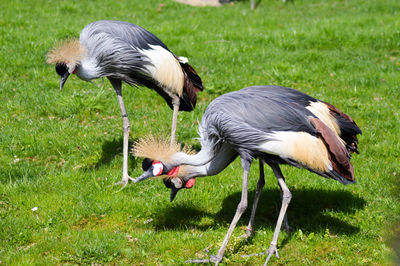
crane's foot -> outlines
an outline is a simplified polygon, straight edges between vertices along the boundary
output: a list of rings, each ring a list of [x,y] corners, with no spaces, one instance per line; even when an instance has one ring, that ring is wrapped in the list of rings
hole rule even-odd
[[[124,176],[123,176],[122,180],[114,184],[115,185],[121,185],[122,187],[121,189],[125,188],[125,187],[129,182],[130,181],[135,182],[135,179],[131,177],[128,175]]]
[[[269,263],[268,262],[272,255],[275,255],[278,259],[279,257],[278,251],[276,245],[271,243],[271,244],[267,252],[268,255],[264,264],[264,266],[265,266]]]
[[[222,258],[218,258],[217,256],[211,255],[209,259],[200,259],[188,260],[184,262],[187,263],[215,263],[213,264],[217,265],[221,262]]]
[[[208,259],[196,259],[192,260],[188,260],[184,262],[187,263],[200,263],[198,264],[203,263],[208,263],[211,261]]]
[[[223,259],[217,256],[211,255],[210,258],[210,262],[216,264],[214,265],[218,265],[222,260]]]

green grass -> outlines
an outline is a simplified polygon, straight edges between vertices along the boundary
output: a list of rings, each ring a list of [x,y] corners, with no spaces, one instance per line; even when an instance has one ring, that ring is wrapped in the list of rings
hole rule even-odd
[[[292,87],[333,104],[352,116],[363,131],[359,145],[361,153],[353,158],[357,184],[345,186],[300,169],[282,167],[293,196],[288,212],[289,222],[293,229],[291,233],[282,232],[278,241],[280,258],[273,258],[271,264],[328,264],[335,265],[374,264],[395,264],[395,236],[400,232],[399,182],[400,126],[400,2],[396,0],[369,1],[365,0],[298,0],[284,4],[277,0],[262,0],[254,11],[249,10],[249,1],[238,1],[220,8],[199,8],[181,5],[170,0],[124,1],[38,0],[0,2],[0,264],[84,264],[88,263],[121,264],[183,264],[185,260],[207,257],[206,248],[216,255],[240,199],[242,171],[238,160],[218,176],[199,179],[192,190],[180,192],[173,204],[169,202],[169,191],[158,179],[130,185],[121,191],[111,185],[122,177],[122,123],[116,97],[107,80],[98,80],[91,84],[71,76],[62,92],[57,89],[59,80],[53,67],[45,64],[45,55],[54,43],[65,38],[77,36],[86,24],[99,19],[118,19],[138,24],[157,34],[176,54],[188,57],[203,79],[206,90],[200,96],[195,112],[180,114],[177,134],[180,142],[196,146],[197,123],[209,102],[219,95],[251,85],[272,84]],[[227,264],[261,264],[266,256],[242,258],[241,255],[263,252],[269,246],[280,206],[279,191],[271,170],[266,170],[267,183],[260,201],[255,223],[256,235],[248,241],[240,240],[249,216],[249,209],[243,216],[231,239],[223,261]],[[132,88],[124,85],[124,96],[132,127],[130,139],[135,140],[148,134],[167,134],[170,129],[171,111],[158,95],[146,88]],[[251,171],[249,201],[251,205],[258,177],[258,164],[254,163]],[[141,159],[129,158],[130,174],[137,177],[141,172]]]

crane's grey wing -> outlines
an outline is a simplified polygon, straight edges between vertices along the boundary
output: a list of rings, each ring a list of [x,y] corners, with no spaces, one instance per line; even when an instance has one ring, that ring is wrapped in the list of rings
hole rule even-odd
[[[172,108],[172,101],[170,93],[167,93],[164,87],[160,85],[160,81],[154,76],[152,72],[155,66],[146,51],[154,51],[154,49],[160,49],[172,54],[178,62],[178,57],[171,52],[164,43],[153,34],[142,27],[127,22],[107,20],[102,20],[91,23],[82,30],[80,37],[80,43],[87,49],[88,57],[93,60],[92,64],[96,65],[100,75],[122,80],[131,85],[142,85],[154,90],[164,98],[168,105]],[[188,63],[180,63],[184,77],[184,86],[180,102],[179,110],[190,111],[195,107],[197,96],[197,92],[203,90],[202,81],[193,68]]]
[[[271,97],[264,91],[245,89],[220,96],[211,103],[207,109],[202,122],[201,131],[206,132],[216,139],[230,143],[241,155],[260,156],[263,152],[269,156],[278,157],[287,163],[295,165],[301,165],[312,171],[324,176],[333,178],[345,184],[354,182],[354,174],[349,154],[331,129],[320,120],[310,111],[300,104],[286,99],[284,92],[278,96],[274,91]]]
[[[150,45],[158,45],[167,50],[166,46],[154,35],[148,31],[136,25],[127,22],[117,21],[102,20],[91,23],[82,30],[80,37],[80,42],[86,50],[88,63],[95,65],[98,72],[98,76],[110,77],[116,79],[122,80],[133,86],[142,85],[155,90],[170,104],[171,100],[170,96],[159,87],[157,82],[153,79],[148,66],[153,65],[149,57],[142,53],[143,49],[150,49]]]
[[[302,131],[314,135],[316,134],[316,130],[311,124],[307,117],[314,116],[311,112],[297,104],[282,100],[272,99],[256,93],[242,90],[226,94],[219,97],[210,103],[203,117],[202,127],[208,126],[206,131],[220,139],[226,140],[236,147],[249,147],[255,150],[260,144],[268,139],[268,134],[277,131],[286,131],[297,132]]]
[[[104,76],[122,80],[132,85],[146,85],[151,82],[150,74],[146,72],[146,65],[151,65],[149,58],[139,51],[137,47],[146,47],[145,43],[148,39],[152,39],[150,34],[143,34],[139,27],[131,24],[115,21],[96,21],[86,26],[82,31],[80,35],[80,42],[86,51],[86,60],[90,60],[89,64],[95,65],[99,76]]]
[[[150,45],[156,45],[160,46],[169,51],[166,45],[156,36],[152,33],[145,29],[137,25],[128,22],[108,20],[102,20],[91,23],[84,28],[81,33],[81,41],[89,39],[93,36],[99,34],[106,34],[110,38],[112,38],[124,43],[130,44],[131,46],[142,49],[150,49]]]
[[[283,99],[290,102],[295,102],[305,107],[309,105],[311,101],[312,102],[317,102],[318,100],[300,91],[293,89],[281,86],[268,85],[266,86],[253,86],[245,88],[241,90],[244,93],[257,95],[259,97],[265,97],[273,99]]]
[[[357,135],[362,133],[361,129],[357,125],[351,117],[344,113],[334,106],[328,103],[314,98],[304,93],[297,90],[285,87],[279,86],[252,86],[241,90],[245,92],[251,94],[255,94],[262,97],[267,97],[272,99],[283,100],[293,103],[296,103],[304,107],[310,107],[313,103],[317,103],[325,105],[334,119],[340,129],[340,136],[346,143],[348,150],[354,152],[358,152],[358,142]]]

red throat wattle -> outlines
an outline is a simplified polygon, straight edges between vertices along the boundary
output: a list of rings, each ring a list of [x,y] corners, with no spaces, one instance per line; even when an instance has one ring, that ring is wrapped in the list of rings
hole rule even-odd
[[[179,171],[179,166],[176,166],[167,173],[168,176],[173,177],[177,176],[177,175]]]
[[[178,174],[179,170],[179,166],[177,166],[175,167],[168,172],[167,175],[171,177],[176,177]],[[191,178],[193,179],[190,179],[186,182],[185,187],[185,188],[189,189],[193,187],[195,183],[195,178]]]
[[[185,187],[188,188],[188,189],[193,187],[195,183],[196,179],[195,178],[191,178],[193,179],[190,179],[186,182]]]

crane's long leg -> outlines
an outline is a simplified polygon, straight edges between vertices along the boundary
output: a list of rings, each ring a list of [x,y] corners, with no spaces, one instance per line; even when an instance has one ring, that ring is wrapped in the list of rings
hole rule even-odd
[[[258,180],[256,193],[255,195],[253,204],[250,218],[249,223],[247,227],[246,231],[243,237],[247,237],[246,238],[250,236],[253,230],[253,224],[257,207],[260,196],[263,188],[265,184],[263,161],[262,159],[259,159],[259,180]]]
[[[270,165],[272,169],[278,180],[278,182],[283,192],[282,203],[278,219],[270,246],[267,252],[268,254],[264,265],[268,265],[267,264],[270,258],[273,254],[277,257],[279,257],[277,247],[277,242],[280,231],[284,217],[285,217],[286,211],[292,197],[291,193],[288,188],[286,184],[282,173],[280,169],[279,165],[270,163]]]
[[[173,110],[173,114],[171,130],[171,144],[172,146],[175,142],[175,138],[177,123],[177,118],[180,104],[179,97],[175,95],[172,98]]]
[[[290,227],[288,221],[287,214],[286,212],[283,220],[283,224],[285,231],[289,232],[290,231]],[[283,201],[283,191],[282,187],[279,183],[278,181],[278,185],[280,186],[280,193],[281,201]],[[285,179],[283,176],[283,180],[285,181]]]
[[[236,225],[244,211],[246,210],[247,206],[248,183],[248,176],[250,169],[251,161],[245,160],[246,159],[241,159],[243,171],[242,192],[241,196],[241,200],[237,207],[237,209],[233,219],[231,223],[227,233],[221,246],[218,252],[217,256],[211,258],[211,262],[214,262],[216,266],[222,259],[228,243],[231,236]]]
[[[122,95],[121,86],[121,80],[113,79],[114,78],[109,78],[110,81],[116,92],[118,98],[119,104],[120,107],[123,120],[123,134],[124,132],[123,141],[123,167],[122,180],[116,184],[122,184],[124,188],[130,180],[133,181],[135,180],[129,176],[128,173],[128,145],[129,137],[130,125],[124,104]]]

